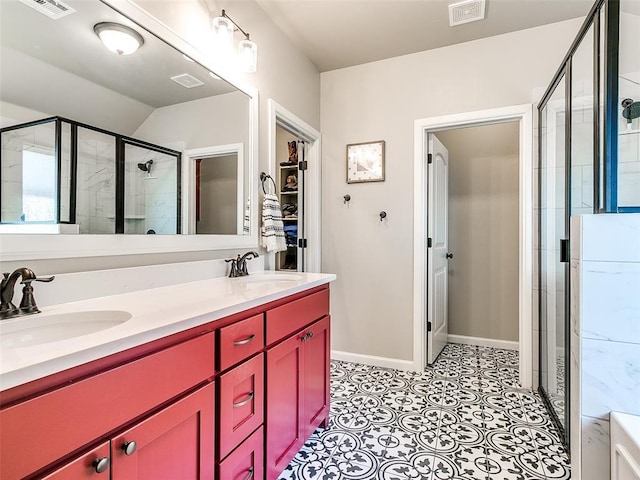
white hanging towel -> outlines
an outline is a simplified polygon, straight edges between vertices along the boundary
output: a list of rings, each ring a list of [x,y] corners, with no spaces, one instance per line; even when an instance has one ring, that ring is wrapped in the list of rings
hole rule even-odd
[[[243,234],[248,235],[250,232],[250,213],[251,208],[250,199],[247,199],[244,213],[243,224]]]
[[[262,246],[270,252],[282,251],[286,250],[286,244],[282,218],[282,211],[277,196],[274,194],[267,193],[264,197],[262,213]]]

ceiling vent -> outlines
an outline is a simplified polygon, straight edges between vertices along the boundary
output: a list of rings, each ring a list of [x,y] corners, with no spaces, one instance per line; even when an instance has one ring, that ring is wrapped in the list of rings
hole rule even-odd
[[[455,26],[480,20],[485,19],[485,0],[466,0],[449,5],[449,18],[450,26]]]
[[[194,77],[189,74],[185,73],[174,77],[170,77],[173,81],[181,85],[186,88],[192,88],[204,85],[203,82]]]
[[[51,0],[18,0],[22,3],[30,7],[52,19],[56,20],[70,14],[74,13],[75,10],[61,1]]]

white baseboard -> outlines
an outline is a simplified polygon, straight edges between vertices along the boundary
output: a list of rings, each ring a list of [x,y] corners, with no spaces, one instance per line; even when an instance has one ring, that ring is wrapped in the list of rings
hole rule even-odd
[[[454,343],[470,345],[482,346],[513,350],[519,350],[519,343],[516,341],[509,341],[477,337],[473,337],[460,335],[448,334],[447,339],[448,343]]]
[[[331,353],[331,358],[335,360],[357,363],[386,368],[392,368],[405,371],[413,371],[413,362],[408,360],[403,360],[385,357],[374,356],[340,351],[332,350]]]

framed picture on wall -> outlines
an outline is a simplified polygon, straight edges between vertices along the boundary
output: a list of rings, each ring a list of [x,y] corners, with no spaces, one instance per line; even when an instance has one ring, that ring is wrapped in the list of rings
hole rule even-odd
[[[377,182],[385,180],[385,141],[374,141],[347,145],[347,183]]]

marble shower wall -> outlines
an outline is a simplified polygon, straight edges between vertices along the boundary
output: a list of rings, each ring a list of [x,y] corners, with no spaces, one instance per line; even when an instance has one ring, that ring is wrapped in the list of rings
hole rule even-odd
[[[640,415],[640,305],[640,214],[612,214],[608,215],[584,215],[572,218],[571,273],[572,277],[571,350],[571,399],[572,473],[583,480],[599,480],[609,477],[610,463],[609,456],[610,434],[609,415],[611,411]]]
[[[78,128],[78,158],[76,220],[80,227],[80,233],[105,234],[115,233],[115,137],[83,128]]]
[[[125,149],[125,233],[144,234],[151,230],[158,234],[177,234],[177,164],[175,157],[135,146],[127,145]],[[151,175],[137,167],[139,163],[145,164],[151,160]]]

